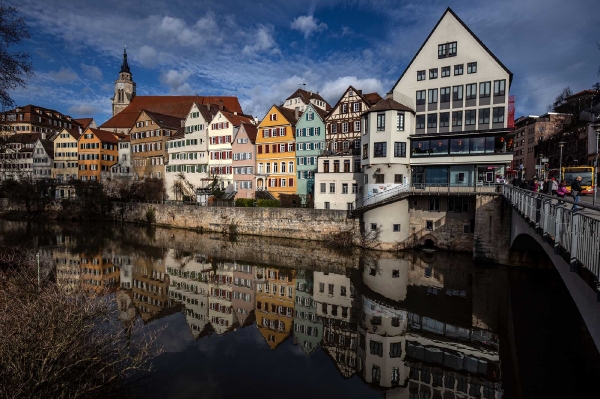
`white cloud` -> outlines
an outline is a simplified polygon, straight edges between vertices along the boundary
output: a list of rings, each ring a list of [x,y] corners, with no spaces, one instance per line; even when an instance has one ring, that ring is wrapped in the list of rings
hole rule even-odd
[[[251,55],[273,49],[277,51],[275,39],[273,37],[273,26],[269,25],[258,25],[258,27],[252,35],[253,39],[250,44],[247,44],[243,49],[243,53],[247,55]]]
[[[355,76],[344,76],[327,82],[322,86],[321,95],[332,102],[337,100],[351,84],[355,89],[360,90],[365,94],[367,93],[376,92],[383,96],[384,96],[385,92],[382,82],[378,79],[372,78],[360,79]]]
[[[188,70],[184,70],[178,71],[172,69],[162,74],[160,78],[162,84],[168,86],[171,94],[180,95],[184,95],[191,94],[192,90],[190,84],[185,81],[193,74]]]
[[[290,25],[291,29],[297,30],[303,33],[306,39],[307,38],[314,33],[327,29],[327,24],[323,23],[319,23],[319,20],[312,15],[308,15],[304,16],[300,16],[294,19]]]
[[[68,108],[68,113],[72,116],[87,116],[87,117],[91,116],[100,111],[96,106],[89,104],[82,104],[80,105],[75,105]]]
[[[140,48],[138,54],[138,58],[141,64],[146,67],[151,68],[155,66],[158,62],[158,52],[154,48],[150,46],[145,45]]]
[[[65,83],[70,82],[72,82],[78,80],[78,78],[76,74],[71,70],[69,68],[61,67],[59,71],[51,71],[47,73],[50,78],[56,81]]]
[[[88,78],[101,82],[103,79],[103,74],[102,70],[98,67],[93,65],[86,65],[85,63],[81,63],[80,66],[83,72]]]

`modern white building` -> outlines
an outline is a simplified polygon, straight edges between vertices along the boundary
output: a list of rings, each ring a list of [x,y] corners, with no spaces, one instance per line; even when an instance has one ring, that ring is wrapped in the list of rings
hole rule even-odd
[[[357,198],[360,198],[362,194],[362,176],[360,163],[353,155],[339,155],[335,156],[322,156],[318,158],[318,168],[315,177],[315,198],[314,205],[316,209],[352,210],[355,206]]]

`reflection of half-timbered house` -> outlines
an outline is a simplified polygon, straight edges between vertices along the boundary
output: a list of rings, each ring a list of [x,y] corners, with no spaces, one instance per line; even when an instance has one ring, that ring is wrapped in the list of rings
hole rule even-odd
[[[327,132],[326,138],[327,148],[333,154],[347,154],[360,155],[361,126],[361,114],[380,100],[381,96],[376,93],[371,93],[363,95],[361,91],[349,86],[345,93],[343,94],[326,118]]]

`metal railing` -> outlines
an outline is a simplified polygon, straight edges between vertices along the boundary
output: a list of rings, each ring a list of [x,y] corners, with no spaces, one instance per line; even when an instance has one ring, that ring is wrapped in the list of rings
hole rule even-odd
[[[410,184],[406,184],[404,185],[400,185],[384,191],[374,194],[370,196],[363,197],[362,199],[357,200],[357,208],[372,205],[378,203],[387,199],[403,193],[408,193],[410,190]]]
[[[505,184],[491,183],[461,184],[437,184],[413,183],[411,186],[411,194],[433,194],[437,193],[442,194],[459,194],[500,193],[501,188]]]
[[[505,185],[502,191],[503,195],[523,217],[529,221],[550,242],[554,249],[563,249],[568,256],[569,263],[574,266],[580,265],[587,270],[594,276],[596,281],[600,280],[600,217],[594,213],[600,211],[600,207],[591,205],[581,202],[555,197]],[[567,205],[576,205],[581,209],[574,211]],[[583,211],[592,211],[592,214],[584,214]]]

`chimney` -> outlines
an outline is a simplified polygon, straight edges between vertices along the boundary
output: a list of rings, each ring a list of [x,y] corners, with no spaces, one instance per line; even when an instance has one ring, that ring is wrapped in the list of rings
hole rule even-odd
[[[41,139],[44,140],[46,139],[46,134],[47,133],[43,132],[41,134]]]
[[[180,122],[180,126],[183,127],[185,127],[185,121],[183,118]]]
[[[211,106],[210,100],[207,104],[207,108],[210,112]]]
[[[357,90],[359,95],[363,96],[362,95],[362,90]]]
[[[80,125],[78,128],[78,131],[81,136],[82,132],[82,129]]]
[[[295,118],[296,120],[299,119],[299,109],[297,106],[295,109]]]
[[[232,114],[237,115],[238,114],[237,111],[233,111],[235,112]]]
[[[312,96],[313,94],[312,90],[310,91],[309,92],[309,96]]]
[[[219,100],[219,110],[223,110],[223,100]]]

